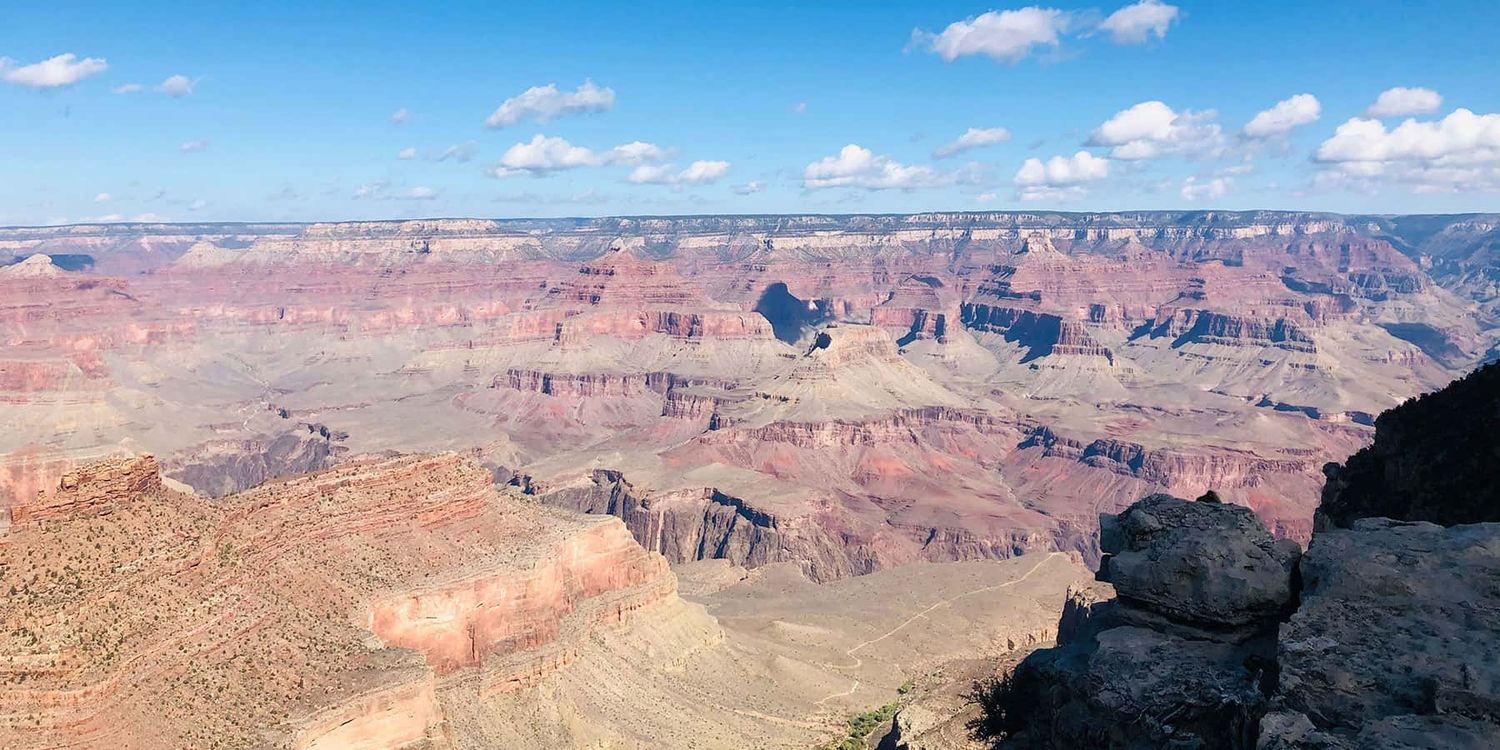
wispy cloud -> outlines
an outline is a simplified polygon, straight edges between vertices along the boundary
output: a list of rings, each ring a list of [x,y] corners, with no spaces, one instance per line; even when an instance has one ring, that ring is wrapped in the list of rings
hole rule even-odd
[[[503,128],[528,120],[543,124],[563,116],[606,111],[612,108],[615,102],[615,93],[611,88],[597,86],[591,81],[586,81],[573,92],[560,91],[555,84],[532,87],[518,95],[507,99],[486,119],[485,126],[489,128]]]

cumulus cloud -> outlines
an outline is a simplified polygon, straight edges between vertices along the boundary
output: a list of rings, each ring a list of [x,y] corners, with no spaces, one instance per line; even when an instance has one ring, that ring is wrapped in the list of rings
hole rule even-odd
[[[992,11],[949,24],[942,32],[935,34],[918,29],[913,32],[911,45],[935,53],[947,63],[969,55],[983,55],[1002,62],[1014,64],[1028,56],[1038,47],[1057,47],[1060,43],[1060,37],[1070,26],[1073,16],[1061,10],[1032,6],[1014,10]]]
[[[1150,101],[1140,103],[1118,113],[1094,130],[1087,145],[1110,147],[1109,157],[1126,161],[1150,159],[1169,154],[1211,154],[1222,150],[1223,138],[1222,128],[1214,121],[1217,115],[1213,110],[1197,112],[1190,110],[1177,112],[1161,101]]]
[[[806,166],[803,175],[803,187],[810,189],[841,187],[854,187],[872,190],[887,189],[901,189],[906,190],[951,184],[956,180],[954,175],[941,173],[927,166],[906,165],[855,144],[848,144],[837,155],[825,157]]]
[[[209,146],[209,141],[205,139],[201,139],[184,142],[178,149],[184,153],[193,153],[205,150]]]
[[[155,87],[156,92],[175,98],[183,98],[192,94],[198,80],[178,74],[168,77]]]
[[[1321,116],[1321,104],[1312,94],[1298,94],[1279,102],[1271,108],[1260,112],[1243,127],[1242,134],[1247,138],[1256,140],[1283,137],[1297,127],[1315,122]]]
[[[1025,161],[1013,179],[1019,199],[1027,201],[1044,200],[1065,200],[1082,196],[1087,192],[1086,184],[1109,178],[1110,159],[1095,156],[1087,151],[1080,150],[1070,157],[1055,156],[1045,162],[1037,158],[1030,158]]]
[[[560,91],[555,84],[532,87],[521,94],[505,100],[485,121],[485,126],[491,128],[501,128],[513,125],[528,119],[542,124],[566,115],[607,111],[613,107],[616,93],[610,88],[597,86],[591,81],[587,80],[573,92]]]
[[[946,158],[976,148],[1003,143],[1010,141],[1012,136],[1006,128],[1000,127],[992,128],[969,128],[955,140],[936,149],[932,155],[936,158]]]
[[[1418,192],[1473,190],[1500,190],[1500,114],[1479,114],[1460,108],[1440,120],[1424,121],[1408,119],[1392,130],[1376,119],[1352,118],[1338,127],[1333,135],[1319,146],[1313,158],[1324,167],[1322,181],[1352,183],[1371,188],[1386,182],[1402,184]]]
[[[726,161],[710,161],[700,160],[692,163],[685,170],[677,171],[675,165],[659,165],[643,164],[633,169],[626,179],[630,182],[640,184],[659,184],[677,187],[684,185],[709,184],[722,178],[729,171],[730,163]]]
[[[538,176],[553,172],[583,167],[596,167],[610,165],[646,165],[671,158],[672,151],[651,143],[636,141],[619,145],[604,151],[574,145],[562,138],[537,134],[528,142],[516,143],[507,150],[490,172],[495,177]]]
[[[408,160],[415,159],[418,154],[417,149],[413,147],[409,147],[398,151],[397,158],[403,160]]]
[[[391,122],[398,125],[406,123],[411,117],[410,112],[405,108],[400,108],[391,115]]]
[[[514,144],[506,150],[492,172],[496,176],[533,175],[574,168],[601,165],[604,161],[602,156],[589,148],[573,145],[563,138],[537,134],[528,142]]]
[[[0,80],[19,86],[41,89],[62,87],[74,84],[88,77],[102,73],[109,68],[104,58],[79,58],[73,53],[65,53],[30,65],[18,66],[9,58],[0,57]]]
[[[1226,194],[1232,186],[1232,182],[1229,178],[1220,176],[1205,180],[1200,180],[1194,176],[1190,176],[1185,179],[1180,192],[1181,197],[1185,200],[1194,202],[1207,199],[1216,199]]]
[[[1099,24],[1099,29],[1108,33],[1113,41],[1118,44],[1141,44],[1146,42],[1153,36],[1158,39],[1164,38],[1170,25],[1179,20],[1180,12],[1178,7],[1162,3],[1155,0],[1140,0],[1142,1],[1118,9]]]
[[[733,186],[732,191],[739,195],[748,195],[760,192],[764,187],[762,182],[753,180],[743,184]]]
[[[1443,100],[1440,94],[1433,90],[1419,87],[1394,87],[1381,93],[1375,102],[1364,113],[1367,118],[1382,118],[1431,113],[1437,111],[1441,106]]]

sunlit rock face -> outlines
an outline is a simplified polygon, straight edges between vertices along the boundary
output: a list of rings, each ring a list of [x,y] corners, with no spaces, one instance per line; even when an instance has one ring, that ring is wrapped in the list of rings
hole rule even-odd
[[[1158,490],[1192,497],[1209,488],[1256,511],[1275,535],[1306,540],[1322,467],[1370,441],[1372,416],[1416,393],[1442,385],[1496,347],[1492,297],[1475,270],[1490,224],[1470,216],[1440,226],[1398,218],[1267,212],[1108,214],[996,213],[887,216],[688,217],[537,221],[446,220],[303,225],[113,225],[3,230],[0,236],[0,496],[13,521],[66,472],[101,456],[153,453],[168,477],[211,495],[233,494],[273,478],[320,470],[369,451],[462,451],[545,502],[621,515],[639,542],[675,561],[720,556],[750,565],[787,561],[824,580],[920,561],[989,558],[1060,549],[1097,560],[1096,517]],[[592,486],[597,471],[619,476],[636,502],[612,505],[558,489]]]
[[[6,588],[4,653],[11,655],[0,692],[0,744],[14,748],[243,746],[396,748],[428,743],[445,748],[444,696],[455,690],[487,697],[531,686],[578,658],[596,629],[624,627],[640,612],[677,603],[675,580],[662,557],[646,551],[613,519],[565,516],[495,490],[488,471],[456,455],[353,460],[333,469],[268,484],[214,501],[166,488],[152,456],[99,460],[67,473],[11,524],[0,558]]]

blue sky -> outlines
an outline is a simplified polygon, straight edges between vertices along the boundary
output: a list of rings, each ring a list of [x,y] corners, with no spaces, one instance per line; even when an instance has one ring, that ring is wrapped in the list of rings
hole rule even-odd
[[[0,225],[122,220],[322,220],[399,217],[1059,209],[1281,208],[1366,212],[1456,212],[1500,209],[1500,60],[1494,41],[1500,3],[1209,2],[1001,5],[954,2],[816,3],[576,3],[444,3],[434,10],[405,3],[114,4],[9,2],[0,13]]]

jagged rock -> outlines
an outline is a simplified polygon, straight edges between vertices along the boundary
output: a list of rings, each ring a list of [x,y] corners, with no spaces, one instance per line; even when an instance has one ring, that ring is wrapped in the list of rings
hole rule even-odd
[[[1378,417],[1374,443],[1351,456],[1344,466],[1329,464],[1325,469],[1328,479],[1316,517],[1317,528],[1347,527],[1358,518],[1375,517],[1428,521],[1445,525],[1500,521],[1500,482],[1478,480],[1496,477],[1494,466],[1500,465],[1500,442],[1493,438],[1500,430],[1500,361],[1485,366],[1439,391],[1410,400]]]
[[[1294,541],[1274,539],[1251,510],[1239,505],[1191,502],[1160,494],[1146,497],[1117,516],[1101,515],[1100,548],[1110,555],[1099,572],[1133,608],[1193,624],[1236,628],[1262,623],[1283,613],[1293,596],[1291,575],[1300,551]]]
[[[1500,523],[1442,527],[1428,523],[1362,518],[1349,529],[1321,532],[1300,565],[1305,585],[1300,608],[1283,627],[1279,651],[1281,686],[1276,702],[1308,720],[1270,716],[1262,726],[1263,747],[1350,747],[1494,747],[1500,734],[1500,652]],[[1488,737],[1491,744],[1478,744],[1465,738]],[[1403,738],[1426,737],[1426,744]]]

